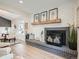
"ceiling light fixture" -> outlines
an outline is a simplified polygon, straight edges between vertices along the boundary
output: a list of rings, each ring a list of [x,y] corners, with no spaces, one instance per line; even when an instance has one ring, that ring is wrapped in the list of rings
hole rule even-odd
[[[24,2],[21,0],[18,2],[22,4]]]

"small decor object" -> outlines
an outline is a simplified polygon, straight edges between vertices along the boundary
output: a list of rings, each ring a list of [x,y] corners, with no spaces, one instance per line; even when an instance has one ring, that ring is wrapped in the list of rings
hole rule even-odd
[[[69,48],[73,50],[77,50],[77,30],[75,26],[74,25],[70,25],[69,38],[68,37]]]
[[[39,16],[39,12],[38,14],[34,14],[34,22],[39,22],[40,21]]]
[[[54,9],[49,10],[49,20],[55,20],[56,19],[57,21],[58,17],[58,8],[54,8]]]
[[[58,44],[62,43],[60,41],[60,37],[58,36],[57,35],[54,39],[54,43]]]
[[[16,25],[14,23],[14,27],[16,30]]]
[[[48,36],[48,37],[47,41],[52,43],[53,41],[54,40],[50,37],[52,36]]]
[[[40,16],[41,20],[42,21],[46,21],[47,19],[47,11],[43,11],[45,12],[41,12],[40,14],[41,18]]]
[[[41,35],[43,35],[43,29],[41,32]]]

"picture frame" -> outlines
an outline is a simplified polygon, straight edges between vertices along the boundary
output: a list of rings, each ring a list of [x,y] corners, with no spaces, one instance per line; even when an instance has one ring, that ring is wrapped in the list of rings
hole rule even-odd
[[[54,20],[58,19],[58,8],[53,8],[55,9],[50,9],[49,12],[49,20]]]
[[[39,22],[40,21],[39,16],[39,12],[38,14],[34,14],[34,22]]]
[[[28,29],[28,23],[25,23],[25,31],[29,30]]]
[[[47,11],[43,11],[45,12],[41,12],[40,15],[41,21],[47,21]]]

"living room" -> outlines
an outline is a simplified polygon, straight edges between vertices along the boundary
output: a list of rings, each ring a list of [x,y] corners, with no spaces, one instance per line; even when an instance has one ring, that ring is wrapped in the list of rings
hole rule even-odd
[[[11,0],[4,1],[6,0],[1,0],[0,3],[0,32],[1,36],[0,37],[1,45],[2,45],[0,49],[7,47],[11,47],[12,48],[8,48],[8,50],[14,49],[15,47],[16,46],[20,48],[21,49],[26,49],[22,46],[24,45],[20,46],[20,44],[24,42],[26,43],[26,47],[29,47],[26,50],[28,51],[29,48],[30,52],[26,52],[26,54],[31,54],[31,52],[37,53],[38,54],[37,57],[35,55],[31,55],[30,58],[27,56],[29,59],[31,58],[36,59],[34,58],[45,59],[50,59],[54,58],[54,59],[58,58],[63,59],[79,59],[78,54],[78,46],[79,40],[78,42],[79,32],[79,23],[78,25],[79,19],[78,21],[79,15],[79,9],[78,0],[59,0],[61,1],[53,0],[36,0],[32,1],[20,0]],[[16,57],[12,59],[21,59],[24,57],[20,55],[21,56],[13,56]],[[17,55],[17,54],[10,51],[8,52],[11,52],[9,57],[14,54]],[[36,50],[38,49],[40,49],[36,52],[32,51],[31,48]],[[48,54],[45,57],[41,55],[45,53],[44,52]],[[6,55],[0,57],[5,57],[6,59]],[[1,21],[2,19],[7,21]],[[17,50],[16,52],[19,54],[20,54]],[[50,56],[53,54],[55,56]],[[40,51],[40,53],[39,55],[39,53],[38,51]],[[17,48],[15,50],[19,49]],[[26,55],[23,56],[26,57]],[[4,50],[6,50],[5,48]],[[25,57],[24,59],[26,59]],[[21,48],[22,47],[24,48]],[[41,56],[43,57],[40,57]],[[51,57],[48,57],[49,56]],[[13,46],[13,48],[12,47]]]

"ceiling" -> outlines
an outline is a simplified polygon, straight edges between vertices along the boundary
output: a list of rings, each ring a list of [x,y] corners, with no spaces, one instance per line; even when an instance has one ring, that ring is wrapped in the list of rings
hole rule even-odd
[[[18,1],[20,0],[0,0],[0,8],[8,10],[12,11],[11,10],[13,11],[14,10],[20,11],[26,13],[36,13],[42,11],[44,11],[48,9],[54,8],[60,6],[60,5],[65,3],[68,2],[73,1],[71,0],[22,0],[25,2],[22,4],[21,5]],[[74,0],[74,1],[75,1],[76,0]]]
[[[0,16],[1,16],[8,19],[9,20],[11,20],[15,18],[21,16],[7,11],[1,10],[0,11]]]
[[[30,14],[37,13],[43,11],[49,10],[50,9],[55,8],[65,3],[67,3],[73,1],[77,1],[75,0],[23,0],[24,3],[22,4],[19,3],[20,0],[0,0],[0,9],[3,10],[4,10],[8,12],[12,13],[11,16],[12,16],[14,12],[14,15],[20,13],[23,14]],[[14,17],[15,17],[16,16],[14,16]]]

